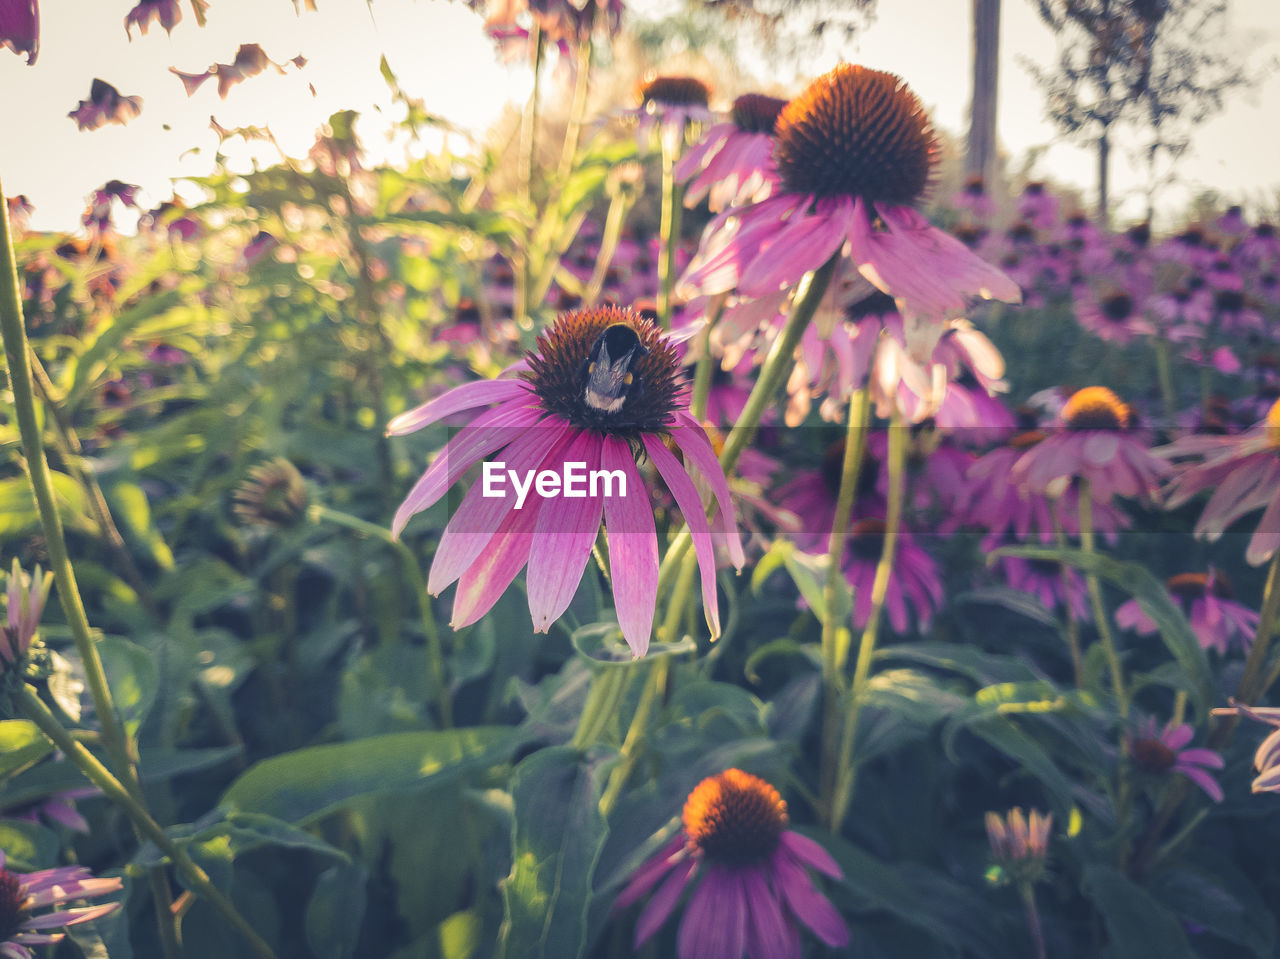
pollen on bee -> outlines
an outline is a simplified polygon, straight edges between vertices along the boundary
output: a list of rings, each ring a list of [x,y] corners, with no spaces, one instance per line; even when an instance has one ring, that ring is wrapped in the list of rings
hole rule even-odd
[[[628,372],[624,378],[624,384],[628,386],[632,385],[634,381],[634,375]]]

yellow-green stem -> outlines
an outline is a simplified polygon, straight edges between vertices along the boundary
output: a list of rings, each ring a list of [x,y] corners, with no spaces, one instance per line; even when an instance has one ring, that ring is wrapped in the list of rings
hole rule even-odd
[[[1128,718],[1130,706],[1122,665],[1113,639],[1102,597],[1100,581],[1094,572],[1085,572],[1097,630],[1109,665],[1118,712],[1122,720]],[[1079,485],[1079,513],[1082,550],[1091,555],[1096,552],[1093,524],[1091,485],[1087,478],[1081,478]]]
[[[637,761],[640,745],[654,704],[665,690],[671,662],[671,656],[664,656],[651,666],[634,715],[627,732],[621,749],[622,759],[612,772],[599,804],[600,812],[607,818],[617,801]]]
[[[691,415],[700,422],[706,419],[708,402],[716,361],[712,349],[712,334],[722,312],[727,299],[727,294],[718,294],[713,296],[707,312],[706,324],[699,336],[699,350],[695,368],[694,384],[690,408]]]
[[[576,52],[577,56],[574,92],[557,174],[556,182],[562,184],[566,182],[572,170],[585,117],[587,99],[589,91],[589,80],[593,49],[592,33],[588,31],[586,37],[578,42]]]
[[[589,308],[595,305],[601,294],[609,266],[616,252],[627,213],[634,202],[634,197],[629,191],[620,189],[613,195],[607,212],[600,245],[591,276],[583,296],[582,308]]]
[[[851,399],[840,483],[827,553],[828,567],[823,590],[824,610],[822,621],[821,648],[823,683],[823,718],[821,742],[820,795],[831,796],[840,748],[840,712],[845,693],[843,679],[844,660],[847,656],[847,643],[842,654],[837,639],[842,624],[837,621],[837,599],[843,574],[842,563],[864,453],[867,430],[870,424],[871,404],[868,390],[862,388]]]
[[[1268,675],[1260,682],[1260,674],[1267,661],[1267,657],[1280,613],[1280,549],[1272,558],[1267,576],[1256,634],[1248,655],[1238,688],[1237,699],[1246,704],[1254,704],[1274,681],[1274,675]]]
[[[598,668],[591,678],[586,702],[570,746],[583,751],[599,740],[610,717],[614,715],[621,704],[630,678],[635,669],[623,665]]]
[[[166,833],[121,781],[117,778],[65,729],[31,687],[23,686],[18,695],[18,701],[24,713],[61,752],[78,767],[97,788],[127,814],[140,834],[154,843],[169,859],[188,884],[214,908],[234,928],[241,934],[256,954],[264,959],[275,959],[274,952],[240,914],[232,903],[211,881],[208,876]]]
[[[858,765],[853,758],[860,716],[877,640],[879,625],[893,568],[900,529],[905,482],[905,465],[908,428],[902,424],[901,414],[895,405],[892,411],[889,428],[888,459],[889,484],[885,531],[881,554],[873,580],[870,613],[861,637],[851,687],[835,778],[834,795],[829,805],[828,826],[834,833],[839,834],[856,786]]]
[[[451,701],[448,689],[441,638],[433,614],[425,577],[414,553],[406,544],[395,538],[384,528],[351,515],[319,504],[313,504],[308,509],[308,516],[314,522],[328,522],[367,537],[379,540],[394,548],[401,558],[403,570],[415,595],[426,643],[432,695],[436,703],[441,727],[447,729],[452,727]]]
[[[1073,585],[1069,568],[1059,563],[1059,571],[1061,584],[1068,645],[1072,664],[1075,688],[1080,688],[1083,683],[1083,668],[1079,635],[1079,627],[1072,610],[1070,598],[1073,591]],[[1061,500],[1057,499],[1050,503],[1050,511],[1056,542],[1059,549],[1067,549],[1067,540],[1059,512]]]
[[[662,136],[662,203],[659,238],[660,248],[658,271],[657,313],[659,325],[670,329],[672,318],[672,291],[675,280],[675,253],[679,244],[682,218],[682,190],[676,181],[674,168],[678,159],[679,145],[668,145],[669,138],[664,132]]]
[[[764,412],[773,401],[791,369],[794,352],[813,317],[830,282],[839,254],[837,253],[818,269],[806,275],[799,284],[791,313],[782,331],[772,345],[738,421],[729,433],[719,459],[720,464],[726,475],[731,473],[738,459],[754,437]],[[672,541],[663,560],[659,576],[658,595],[664,595],[671,589],[671,582],[692,542],[687,524]]]

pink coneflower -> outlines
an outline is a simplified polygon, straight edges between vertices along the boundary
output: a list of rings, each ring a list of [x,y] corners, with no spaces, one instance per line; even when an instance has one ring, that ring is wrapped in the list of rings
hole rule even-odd
[[[787,100],[753,93],[737,97],[730,111],[730,120],[711,126],[702,139],[681,158],[675,169],[676,180],[685,183],[685,205],[694,206],[706,197],[710,211],[718,212],[728,206],[737,206],[761,201],[771,193],[773,184],[769,169],[775,122]]]
[[[986,812],[985,823],[992,857],[1015,884],[1031,884],[1036,882],[1044,872],[1053,820],[1053,813],[1045,814],[1033,808],[1028,816],[1020,807],[1014,807],[1004,817],[993,811]]]
[[[1253,642],[1260,614],[1234,600],[1230,583],[1220,571],[1211,570],[1207,573],[1185,573],[1173,576],[1166,583],[1167,588],[1187,614],[1193,631],[1203,647],[1225,655],[1233,639],[1237,639],[1242,647],[1247,647]],[[1152,635],[1159,631],[1157,625],[1142,609],[1136,600],[1128,600],[1115,611],[1117,624],[1143,635]]]
[[[1077,621],[1089,620],[1089,600],[1086,583],[1078,571],[1069,567],[1065,569],[1066,579],[1064,584],[1064,568],[1058,563],[1053,561],[1011,556],[1003,556],[999,561],[1009,587],[1034,597],[1047,611],[1056,612],[1060,607],[1068,617]]]
[[[1130,431],[1131,415],[1129,408],[1110,390],[1104,387],[1087,387],[1076,392],[1062,409],[1060,416],[1061,426],[1042,442],[1030,448],[1014,467],[1013,478],[1030,492],[1059,495],[1073,479],[1089,479],[1096,502],[1107,503],[1115,496],[1136,497],[1149,501],[1155,499],[1160,482],[1170,471],[1168,464],[1150,453],[1144,443]]]
[[[965,212],[982,222],[990,221],[996,211],[995,205],[986,191],[983,177],[979,175],[971,175],[966,180],[961,190],[950,198],[949,204],[957,210]]]
[[[1045,183],[1040,181],[1033,181],[1026,184],[1018,201],[1018,214],[1038,229],[1045,230],[1052,228],[1057,222],[1060,204],[1058,198],[1051,193]]]
[[[67,115],[76,121],[80,131],[95,130],[109,123],[113,123],[123,125],[140,114],[143,102],[140,96],[124,96],[113,86],[100,79],[95,78],[92,83],[89,98],[79,102],[76,109]]]
[[[915,615],[920,633],[926,632],[934,613],[943,606],[944,592],[936,563],[906,530],[900,529],[884,607],[891,627],[898,634],[906,634],[910,625],[908,602]],[[882,556],[886,524],[881,518],[857,520],[851,526],[842,569],[854,593],[853,624],[858,629],[864,628],[870,618],[873,606],[872,595],[876,568]]]
[[[505,468],[520,478],[550,471],[567,478],[570,463],[589,473],[608,471],[607,481],[564,497],[541,482],[517,495],[514,480],[490,488],[489,480],[474,483],[442,534],[427,584],[433,595],[458,581],[453,611],[453,628],[466,626],[482,617],[526,564],[530,611],[537,631],[546,631],[568,606],[581,579],[603,517],[607,531],[614,596],[622,633],[637,657],[646,652],[656,604],[658,544],[648,492],[637,469],[636,454],[643,451],[661,475],[691,529],[702,576],[704,610],[713,635],[719,632],[713,539],[693,475],[710,485],[718,506],[716,533],[726,537],[731,560],[740,567],[743,561],[728,486],[703,428],[689,414],[677,350],[656,324],[631,310],[606,307],[563,314],[540,338],[516,377],[469,383],[395,419],[387,426],[390,436],[411,433],[452,414],[481,410],[438,456],[397,511],[391,528],[397,537],[412,516],[436,503],[464,472],[489,455],[502,451]],[[683,465],[665,445],[669,436],[686,458]]]
[[[118,902],[67,909],[47,909],[77,900],[94,898],[121,890],[124,882],[119,878],[93,878],[89,869],[81,866],[65,866],[24,874],[7,870],[5,853],[0,849],[0,955],[8,959],[34,959],[31,947],[57,943],[65,937],[65,933],[48,931],[85,923],[108,914],[120,907]]]
[[[1138,335],[1153,335],[1155,327],[1142,315],[1143,305],[1141,298],[1126,290],[1113,289],[1101,295],[1086,293],[1077,296],[1075,300],[1076,317],[1082,326],[1104,340],[1120,343],[1127,343]]]
[[[38,0],[1,0],[0,5],[0,48],[7,47],[17,55],[26,54],[28,65],[34,64],[38,56],[39,44],[39,9]]]
[[[1021,292],[1007,276],[972,253],[962,242],[933,227],[914,207],[927,188],[938,153],[937,139],[920,101],[896,75],[844,63],[814,82],[784,107],[776,122],[773,161],[779,183],[774,196],[719,221],[704,239],[704,251],[684,283],[697,286],[711,276],[723,290],[736,285],[742,296],[765,297],[796,284],[806,272],[814,270],[847,244],[853,262],[868,281],[897,299],[912,355],[927,360],[938,335],[936,321],[963,313],[970,300],[977,297],[1019,301]]]
[[[170,34],[175,25],[182,20],[182,12],[179,5],[179,0],[141,0],[127,14],[124,21],[127,35],[132,39],[132,28],[137,25],[142,35],[146,35],[153,21],[158,21],[167,34]]]
[[[38,628],[41,615],[53,582],[53,573],[43,573],[37,565],[33,577],[28,577],[14,558],[7,585],[6,624],[0,631],[0,674],[22,664]]]
[[[638,88],[641,106],[623,113],[637,121],[637,136],[641,145],[645,146],[654,130],[658,132],[669,155],[676,156],[692,126],[711,124],[714,118],[708,106],[710,91],[706,83],[696,77],[680,75],[650,75]]]
[[[1245,514],[1265,507],[1265,512],[1247,547],[1246,558],[1250,564],[1259,565],[1269,560],[1280,547],[1280,400],[1276,400],[1262,422],[1246,432],[1231,436],[1197,435],[1181,438],[1158,452],[1171,459],[1197,458],[1202,461],[1195,465],[1180,466],[1169,487],[1168,508],[1176,508],[1203,490],[1213,488],[1213,492],[1195,527],[1195,534],[1213,541],[1219,539],[1228,527]]]
[[[1148,716],[1129,737],[1130,752],[1135,766],[1144,771],[1161,776],[1178,772],[1197,785],[1216,802],[1223,800],[1223,791],[1208,770],[1222,770],[1225,761],[1217,752],[1206,748],[1185,748],[1193,738],[1194,730],[1189,723],[1175,726],[1171,723],[1158,731],[1156,719]]]
[[[802,950],[797,923],[805,925],[829,947],[843,947],[850,941],[848,928],[827,898],[814,888],[806,869],[811,868],[838,880],[844,875],[837,864],[818,843],[786,828],[789,821],[786,804],[770,783],[736,768],[703,780],[688,797],[683,812],[683,831],[636,872],[615,903],[615,911],[625,908],[658,887],[636,922],[634,944],[636,949],[658,932],[672,913],[685,890],[696,883],[677,933],[677,959],[800,959]]]

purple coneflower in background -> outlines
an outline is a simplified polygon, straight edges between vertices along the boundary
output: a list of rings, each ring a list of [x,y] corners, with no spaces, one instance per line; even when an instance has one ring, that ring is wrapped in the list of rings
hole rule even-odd
[[[1159,450],[1161,454],[1171,459],[1194,457],[1201,460],[1198,464],[1179,466],[1168,491],[1168,508],[1176,508],[1204,489],[1214,490],[1195,527],[1195,534],[1213,541],[1219,539],[1228,527],[1245,514],[1265,507],[1265,512],[1247,547],[1246,558],[1250,564],[1259,565],[1269,560],[1280,548],[1280,403],[1279,399],[1272,406],[1263,421],[1244,433],[1229,436],[1197,435],[1182,438]]]
[[[1259,620],[1259,614],[1234,600],[1229,581],[1218,571],[1211,569],[1209,573],[1185,573],[1173,576],[1166,583],[1167,589],[1187,613],[1193,631],[1203,647],[1225,655],[1233,639],[1238,639],[1241,646],[1246,648],[1253,642]],[[1136,599],[1131,599],[1117,608],[1115,616],[1119,625],[1143,635],[1152,635],[1158,631],[1157,625],[1141,608]]]
[[[1086,621],[1090,618],[1087,587],[1083,578],[1077,570],[1050,560],[1035,560],[1013,556],[1004,556],[999,560],[1009,587],[1033,596],[1047,611],[1054,612],[1061,606],[1068,617],[1077,621]]]
[[[34,64],[38,56],[39,46],[39,11],[38,0],[0,0],[0,48],[7,47],[17,55],[26,54],[28,65]]]
[[[672,156],[676,155],[692,125],[709,124],[715,119],[708,106],[710,91],[706,83],[696,77],[680,75],[656,75],[646,78],[639,88],[640,107],[625,111],[623,115],[637,120],[637,138],[642,147],[647,146],[649,138],[655,130],[659,133],[665,150]]]
[[[1222,770],[1225,761],[1216,751],[1205,748],[1186,748],[1195,733],[1190,724],[1176,725],[1168,724],[1161,730],[1157,730],[1157,721],[1152,717],[1147,717],[1138,726],[1136,730],[1129,738],[1130,753],[1136,766],[1150,773],[1159,774],[1180,773],[1198,786],[1216,802],[1223,799],[1223,790],[1208,770]]]
[[[677,181],[687,182],[684,196],[685,204],[692,207],[706,197],[710,211],[718,212],[726,207],[759,202],[771,194],[775,177],[770,176],[769,163],[773,142],[772,136],[777,118],[787,100],[766,95],[753,93],[738,96],[730,111],[730,120],[711,126],[702,139],[683,156],[675,168]]]
[[[607,531],[614,597],[622,633],[638,658],[647,650],[655,609],[658,574],[658,545],[650,497],[637,468],[636,455],[643,452],[652,461],[689,525],[701,571],[704,609],[713,636],[719,633],[713,537],[694,476],[708,483],[718,506],[715,533],[726,537],[731,561],[740,568],[744,560],[727,483],[704,429],[687,413],[687,395],[676,349],[656,324],[631,310],[604,307],[563,314],[545,331],[515,377],[467,383],[391,421],[388,435],[408,434],[453,414],[480,410],[437,457],[397,511],[391,529],[397,537],[412,516],[436,503],[463,473],[489,455],[502,451],[506,469],[521,477],[548,470],[566,478],[567,463],[579,465],[587,471],[609,470],[613,477],[575,497],[561,496],[540,484],[518,496],[510,481],[487,491],[489,480],[474,483],[441,535],[427,584],[434,595],[457,580],[452,625],[458,629],[482,618],[526,563],[530,610],[536,630],[545,632],[569,605],[581,579],[603,518]],[[617,374],[607,394],[594,371]],[[669,437],[684,455],[684,464],[665,445]]]
[[[48,931],[88,922],[112,912],[120,906],[119,902],[36,913],[40,910],[77,900],[94,898],[118,891],[124,886],[121,878],[93,878],[89,869],[81,866],[63,866],[25,874],[7,870],[5,853],[0,849],[0,955],[7,959],[34,959],[31,947],[58,943],[66,933]]]
[[[1142,299],[1130,291],[1114,288],[1100,295],[1084,291],[1075,296],[1075,312],[1080,325],[1089,330],[1102,339],[1123,344],[1129,342],[1137,335],[1152,335],[1156,332],[1153,324],[1142,315]]]
[[[1059,416],[1061,427],[1030,449],[1018,460],[1013,469],[1013,479],[1030,492],[1059,496],[1072,479],[1088,479],[1096,502],[1107,503],[1115,496],[1155,499],[1160,481],[1170,470],[1167,463],[1151,454],[1142,440],[1130,432],[1131,416],[1129,408],[1109,388],[1093,386],[1078,390],[1063,407]]]
[[[1020,807],[1014,807],[1004,817],[993,811],[986,812],[985,824],[993,860],[1008,873],[1014,883],[1035,883],[1044,871],[1053,821],[1053,813],[1045,814],[1033,808],[1028,816]]]
[[[891,627],[898,634],[905,634],[910,626],[908,602],[914,612],[920,633],[927,631],[933,614],[943,605],[944,592],[935,561],[904,528],[898,534],[894,560],[884,605]],[[872,597],[875,571],[882,554],[886,525],[883,519],[873,518],[856,521],[851,525],[842,570],[854,593],[853,624],[858,629],[864,628],[870,618],[873,606]]]
[[[961,314],[974,297],[1019,301],[1022,293],[1008,277],[972,253],[962,242],[933,227],[914,207],[927,188],[939,150],[936,137],[920,100],[896,75],[844,63],[818,79],[784,107],[776,120],[772,160],[779,182],[773,196],[720,221],[704,240],[705,253],[682,284],[696,287],[709,275],[721,282],[731,273],[741,295],[763,298],[795,284],[847,244],[853,261],[866,280],[898,300],[912,356],[927,361],[938,335],[937,320]]]
[[[92,82],[89,98],[79,102],[76,109],[67,115],[76,121],[80,131],[95,130],[109,123],[124,124],[140,114],[143,102],[140,96],[124,96],[113,86],[96,77]]]
[[[797,921],[808,927],[829,947],[843,947],[849,942],[849,930],[831,903],[812,886],[807,867],[839,880],[843,875],[835,860],[813,840],[787,829],[789,821],[786,805],[774,787],[758,777],[734,768],[703,780],[688,796],[683,812],[683,831],[636,872],[614,905],[617,912],[658,888],[636,922],[634,944],[636,949],[653,936],[671,915],[685,889],[696,882],[678,931],[677,956],[682,959],[800,959],[802,951]]]

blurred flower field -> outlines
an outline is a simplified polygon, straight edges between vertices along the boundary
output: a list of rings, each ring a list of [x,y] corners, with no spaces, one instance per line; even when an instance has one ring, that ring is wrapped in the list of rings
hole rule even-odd
[[[138,186],[112,179],[93,194],[75,233],[30,230],[27,198],[6,195],[0,289],[6,368],[0,417],[0,526],[7,609],[0,645],[0,956],[442,959],[614,957],[1275,957],[1280,906],[1280,704],[1280,241],[1274,218],[1204,201],[1167,229],[1098,217],[1071,190],[993,168],[967,179],[908,78],[848,62],[785,89],[718,89],[709,69],[632,63],[612,53],[629,26],[621,0],[478,5],[501,56],[533,65],[533,96],[484,139],[447,127],[382,64],[405,137],[445,143],[399,165],[371,161],[354,110],[333,114],[308,154],[237,170],[222,156],[190,198],[140,210]],[[232,62],[177,76],[189,94],[306,68],[243,44]],[[132,121],[145,104],[99,79],[70,116],[85,131]],[[200,29],[209,3],[144,0],[126,13],[125,28]],[[0,3],[0,42],[32,60],[39,49],[35,2]],[[220,128],[219,142],[276,145],[269,128]],[[635,87],[628,100],[602,103],[598,91]],[[115,226],[129,208],[140,213],[136,235]]]

